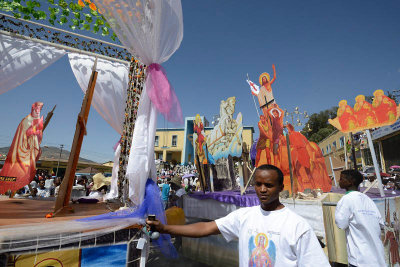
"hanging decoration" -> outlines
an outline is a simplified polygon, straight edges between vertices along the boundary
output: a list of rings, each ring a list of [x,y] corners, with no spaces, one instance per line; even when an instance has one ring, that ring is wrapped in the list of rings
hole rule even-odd
[[[32,38],[66,46],[106,56],[123,60],[130,60],[132,56],[127,50],[114,46],[102,43],[101,41],[85,40],[67,33],[36,25],[19,21],[13,18],[0,15],[0,30],[25,36]]]
[[[48,23],[52,25],[68,26],[72,30],[77,30],[90,31],[96,34],[101,33],[102,36],[109,36],[114,42],[116,39],[116,35],[110,30],[110,26],[102,15],[103,11],[102,9],[98,9],[92,1],[88,0],[57,0],[37,1],[15,0],[0,0],[0,10],[10,13],[16,18],[21,18],[25,20],[39,21]],[[48,8],[44,8],[44,5],[49,6]]]
[[[398,107],[394,100],[385,95],[384,90],[378,89],[373,94],[374,98],[372,104],[367,101],[364,95],[358,95],[355,99],[356,102],[353,109],[348,103],[346,99],[339,102],[339,107],[337,113],[337,117],[333,119],[329,119],[329,123],[340,131],[345,133],[352,132],[356,132],[378,127],[386,126],[395,123],[400,116],[400,104]]]
[[[119,147],[120,151],[119,159],[118,180],[118,197],[121,203],[128,205],[128,194],[129,182],[125,175],[132,141],[132,137],[135,126],[139,104],[139,100],[144,86],[145,66],[141,65],[138,61],[133,58],[130,65],[129,76],[129,81],[127,93],[127,97],[125,109],[125,117],[123,131],[121,138]],[[125,199],[122,198],[125,196]]]

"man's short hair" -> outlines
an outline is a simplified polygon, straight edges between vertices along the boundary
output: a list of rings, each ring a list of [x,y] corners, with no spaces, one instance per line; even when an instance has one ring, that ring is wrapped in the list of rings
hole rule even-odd
[[[265,164],[256,168],[255,173],[258,171],[265,170],[272,170],[276,171],[276,172],[278,176],[278,180],[280,185],[282,185],[284,182],[284,176],[282,171],[277,167],[273,165]]]
[[[346,179],[353,183],[354,186],[358,187],[363,180],[363,178],[362,174],[358,171],[353,169],[348,169],[350,170],[344,170],[341,172],[341,176],[343,175],[345,178]]]

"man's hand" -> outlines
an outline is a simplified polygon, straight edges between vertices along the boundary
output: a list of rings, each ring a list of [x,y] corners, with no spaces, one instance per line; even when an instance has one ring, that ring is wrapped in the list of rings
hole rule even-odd
[[[151,221],[151,220],[146,219],[146,230],[149,231],[152,226],[153,228],[156,232],[162,233],[166,233],[164,225],[158,220]]]
[[[149,232],[151,226],[153,230],[158,232],[163,233],[180,236],[192,237],[196,238],[201,237],[212,235],[220,234],[219,230],[215,222],[216,221],[207,222],[203,222],[186,225],[164,225],[158,220],[151,221],[146,219],[146,228]]]

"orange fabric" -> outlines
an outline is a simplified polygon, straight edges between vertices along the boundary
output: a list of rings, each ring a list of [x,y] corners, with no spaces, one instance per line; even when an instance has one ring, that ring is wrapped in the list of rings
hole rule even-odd
[[[40,155],[40,145],[42,137],[43,121],[43,117],[39,118],[33,118],[30,114],[22,120],[17,129],[12,143],[8,152],[6,160],[2,169],[0,172],[0,176],[12,177],[16,177],[16,181],[0,181],[0,194],[3,194],[9,190],[15,191],[23,187],[31,182],[36,172],[36,161]]]

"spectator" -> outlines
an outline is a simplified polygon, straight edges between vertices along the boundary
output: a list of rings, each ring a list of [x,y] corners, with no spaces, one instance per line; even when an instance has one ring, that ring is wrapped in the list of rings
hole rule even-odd
[[[54,191],[54,196],[58,196],[59,189],[61,184],[61,179],[60,177],[56,177],[54,181],[55,190]]]
[[[386,266],[384,254],[384,250],[382,242],[380,238],[381,233],[381,229],[384,225],[379,210],[371,199],[365,194],[358,192],[358,187],[363,180],[363,176],[357,170],[345,170],[341,172],[339,184],[341,188],[346,189],[346,194],[340,200],[337,205],[335,213],[335,221],[338,227],[345,230],[346,234],[348,258],[349,266]]]
[[[170,189],[170,183],[171,179],[169,178],[167,178],[167,182],[162,186],[162,192],[161,196],[163,203],[164,210],[168,208],[168,204]]]
[[[36,196],[39,197],[46,198],[50,196],[50,190],[45,187],[45,180],[43,179],[39,181],[39,185],[38,186]]]

